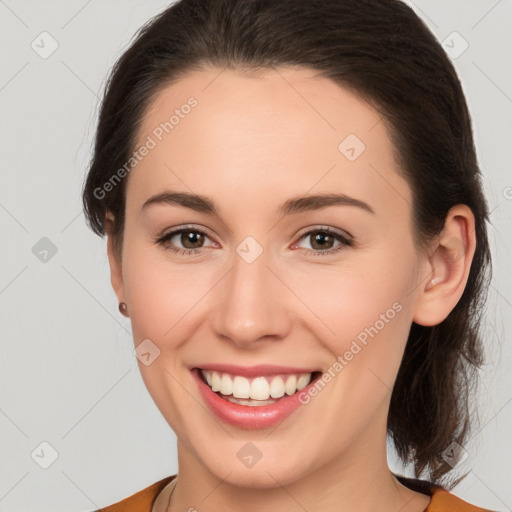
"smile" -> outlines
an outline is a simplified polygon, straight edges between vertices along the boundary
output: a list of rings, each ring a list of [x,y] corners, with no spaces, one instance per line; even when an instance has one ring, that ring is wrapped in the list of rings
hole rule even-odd
[[[281,422],[302,404],[297,397],[299,391],[304,390],[313,384],[321,375],[321,371],[314,371],[299,370],[293,372],[289,369],[266,366],[248,368],[236,367],[230,367],[223,365],[216,368],[193,368],[192,373],[196,380],[203,398],[210,410],[220,419],[233,425],[245,428],[265,428]]]
[[[210,387],[213,392],[217,392],[231,402],[236,403],[241,403],[241,401],[235,399],[251,399],[249,400],[244,400],[244,405],[253,406],[259,406],[275,402],[268,398],[277,399],[286,395],[291,396],[308,385],[311,380],[312,373],[266,376],[261,376],[253,378],[247,378],[243,376],[213,371],[200,370],[201,375]]]

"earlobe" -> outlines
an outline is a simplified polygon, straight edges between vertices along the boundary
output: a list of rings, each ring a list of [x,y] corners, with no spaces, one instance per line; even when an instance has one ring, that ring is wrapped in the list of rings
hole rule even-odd
[[[105,221],[105,228],[107,235],[107,253],[109,262],[111,277],[111,283],[119,303],[124,302],[124,286],[122,274],[122,268],[121,259],[115,247],[113,232],[114,219],[110,213],[107,213]]]
[[[422,276],[428,275],[427,282],[418,287],[418,292],[413,319],[415,323],[425,326],[432,326],[437,325],[445,319],[457,304],[464,291],[467,281],[476,246],[475,227],[474,216],[469,207],[461,204],[450,209],[447,216],[444,229],[432,245],[432,249],[426,258],[422,270]]]

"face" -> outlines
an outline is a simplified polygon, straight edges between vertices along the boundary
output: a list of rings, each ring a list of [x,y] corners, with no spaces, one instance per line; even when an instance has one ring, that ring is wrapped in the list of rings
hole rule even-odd
[[[263,487],[295,481],[323,466],[343,465],[385,454],[386,420],[391,393],[414,314],[415,289],[421,279],[418,254],[413,243],[410,186],[399,176],[387,130],[379,115],[361,99],[327,79],[314,76],[313,70],[283,68],[252,76],[212,68],[194,72],[160,92],[144,116],[137,146],[144,155],[130,171],[126,192],[126,216],[121,271],[112,278],[118,297],[127,303],[136,346],[140,346],[139,368],[149,392],[178,438],[180,463],[195,467],[236,483]],[[261,401],[233,403],[210,390],[196,368],[209,369],[208,379],[226,395],[251,393]],[[186,195],[201,195],[202,201]]]

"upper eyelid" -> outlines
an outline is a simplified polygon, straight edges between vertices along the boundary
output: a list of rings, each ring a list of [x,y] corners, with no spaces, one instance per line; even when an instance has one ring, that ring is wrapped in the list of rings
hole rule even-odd
[[[181,232],[186,231],[199,232],[204,234],[208,236],[209,238],[214,239],[215,237],[211,235],[208,229],[202,227],[190,225],[184,225],[173,228],[168,231],[164,231],[160,237],[166,237],[171,235],[175,235]]]
[[[296,236],[300,238],[312,232],[327,232],[336,235],[338,235],[349,240],[353,240],[353,236],[349,233],[345,231],[339,229],[324,225],[318,225],[316,226],[311,226],[303,229],[298,232]]]

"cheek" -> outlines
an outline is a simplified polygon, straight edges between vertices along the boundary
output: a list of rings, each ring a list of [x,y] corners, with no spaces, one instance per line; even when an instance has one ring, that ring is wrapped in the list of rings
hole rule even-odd
[[[364,368],[380,368],[376,373],[386,382],[392,383],[403,353],[411,321],[410,304],[407,296],[410,287],[405,260],[400,272],[393,269],[385,273],[378,264],[366,264],[361,261],[357,268],[345,266],[341,269],[326,271],[326,269],[301,276],[294,290],[308,308],[304,308],[301,320],[303,326],[308,330],[314,332],[335,358],[341,355],[344,364],[360,370]],[[380,264],[384,268],[392,263],[381,260]]]
[[[341,263],[339,268],[313,270],[295,277],[294,290],[301,299],[306,307],[304,317],[311,318],[316,316],[308,313],[307,309],[316,314],[317,322],[322,325],[337,338],[356,335],[358,331],[377,322],[382,314],[392,319],[396,316],[396,310],[401,309],[396,303],[403,305],[405,297],[404,291],[409,285],[406,277],[407,271],[404,265],[401,279],[397,279],[388,272],[381,271],[376,265],[362,265],[356,268]],[[294,278],[290,272],[289,279]]]
[[[388,275],[368,266],[365,271],[319,274],[304,282],[303,295],[308,288],[313,291],[308,295],[307,305],[319,318],[306,311],[302,325],[303,329],[310,332],[329,350],[332,363],[325,373],[332,376],[327,386],[333,396],[330,416],[321,417],[318,423],[325,422],[325,428],[333,428],[333,435],[339,435],[340,443],[365,429],[378,410],[384,407],[390,397],[403,355],[411,323],[410,306],[406,301],[407,278],[403,276],[402,281],[390,279]],[[332,418],[337,418],[342,422],[349,415],[352,424],[340,427],[338,422],[332,422]]]
[[[126,251],[127,256],[123,264],[123,277],[125,285],[125,293],[129,306],[135,344],[147,337],[159,345],[173,346],[174,334],[180,332],[180,337],[193,318],[201,309],[201,300],[215,284],[215,271],[201,263],[197,265],[192,264],[182,265],[172,263],[170,258],[167,258],[163,249],[135,248],[131,251]]]

